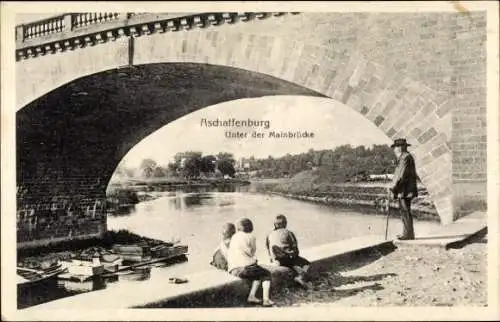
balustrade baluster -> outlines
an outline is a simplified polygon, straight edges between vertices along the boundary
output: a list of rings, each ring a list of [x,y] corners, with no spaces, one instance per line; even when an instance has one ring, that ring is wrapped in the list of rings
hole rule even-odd
[[[98,15],[98,20],[100,23],[103,19],[103,15],[104,14],[100,13]]]

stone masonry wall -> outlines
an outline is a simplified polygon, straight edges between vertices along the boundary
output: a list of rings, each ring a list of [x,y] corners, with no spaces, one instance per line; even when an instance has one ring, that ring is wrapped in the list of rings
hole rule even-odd
[[[429,174],[443,177],[435,183],[441,186],[449,186],[452,191],[445,192],[453,195],[454,219],[479,209],[486,210],[486,181],[487,177],[486,156],[486,12],[478,11],[464,13],[452,12],[414,13],[306,13],[281,19],[251,22],[244,24],[222,27],[235,32],[240,31],[254,35],[260,42],[261,36],[271,41],[276,37],[283,37],[290,40],[333,49],[349,56],[357,55],[361,58],[392,68],[393,72],[385,81],[400,82],[406,77],[419,81],[439,93],[435,104],[422,109],[428,115],[435,113],[439,119],[437,123],[446,137],[446,144],[451,150],[452,176],[445,176],[443,172],[431,168]],[[412,129],[415,119],[402,115],[411,122],[396,122],[402,128],[395,137],[419,137],[417,144],[439,139],[440,134],[430,128],[426,133],[424,124]],[[381,128],[391,137],[394,133],[388,125],[381,124]],[[328,78],[326,71],[315,72]],[[422,164],[429,161],[425,158],[417,161]],[[424,116],[423,123],[431,121]],[[402,99],[403,104],[409,103]]]
[[[445,12],[439,13],[305,13],[273,19],[255,20],[179,32],[170,32],[135,38],[132,61],[136,64],[183,62],[205,63],[241,68],[266,74],[309,88],[353,107],[375,124],[391,138],[407,137],[414,145],[419,172],[438,208],[447,213],[453,208],[453,217],[456,218],[472,211],[486,209],[486,12],[471,12],[467,13]],[[98,174],[65,175],[59,180],[56,174],[46,177],[34,175],[28,179],[18,180],[18,241],[22,243],[38,239],[91,234],[98,234],[105,226],[103,185]],[[89,60],[89,64],[50,64],[51,60],[58,61],[58,55],[65,55],[64,61],[75,61],[74,57],[79,56],[82,63],[86,51],[99,58],[100,47],[111,68],[127,60],[127,42],[120,40],[118,50],[106,44],[43,57],[46,74],[43,88],[56,88],[69,73],[65,69],[70,67],[73,78],[89,75],[94,67],[94,60]],[[36,88],[29,76],[38,58],[17,63],[18,81],[17,85],[31,90]],[[88,180],[88,184],[74,191],[74,198],[57,199],[57,185],[64,185],[65,189],[72,186],[72,181]]]
[[[98,178],[92,178],[88,176],[76,176],[72,178],[59,178],[53,172],[48,177],[47,173],[42,176],[18,180],[17,193],[17,248],[39,246],[64,240],[98,237],[106,231],[105,195],[102,186]]]

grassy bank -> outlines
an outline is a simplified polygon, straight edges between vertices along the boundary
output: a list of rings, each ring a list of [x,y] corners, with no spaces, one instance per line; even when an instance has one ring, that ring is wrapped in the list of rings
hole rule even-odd
[[[187,180],[180,178],[150,178],[148,179],[132,179],[125,181],[111,183],[108,189],[108,194],[112,192],[113,190],[128,189],[135,191],[161,191],[172,188],[178,189],[187,188],[210,187],[214,187],[228,185],[249,185],[251,181],[233,178],[229,179],[217,178],[199,178]]]
[[[388,182],[337,182],[327,180],[319,174],[312,171],[305,171],[289,179],[259,180],[252,182],[256,191],[263,193],[268,193],[304,201],[329,205],[342,206],[364,209],[384,213],[386,212],[386,202],[390,196],[387,193]],[[417,219],[439,221],[439,217],[435,208],[425,188],[422,186],[419,187],[419,197],[413,200],[412,207],[414,214]],[[399,207],[396,202],[390,201],[390,209],[398,209]],[[398,213],[393,211],[393,214]]]

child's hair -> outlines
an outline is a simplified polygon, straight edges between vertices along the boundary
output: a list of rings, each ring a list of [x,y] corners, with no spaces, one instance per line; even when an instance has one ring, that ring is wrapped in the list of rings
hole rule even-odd
[[[286,228],[287,224],[287,220],[285,216],[282,214],[280,214],[276,216],[274,223],[275,228],[277,229],[282,228]]]
[[[244,218],[240,220],[237,225],[238,231],[242,231],[246,233],[250,233],[253,232],[253,225],[250,219],[246,218]]]
[[[230,223],[225,223],[222,230],[222,236],[224,240],[230,239],[236,232],[236,229],[234,224]]]

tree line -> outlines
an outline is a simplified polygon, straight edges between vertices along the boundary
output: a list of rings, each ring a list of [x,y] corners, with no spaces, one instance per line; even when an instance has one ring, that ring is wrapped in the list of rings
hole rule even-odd
[[[387,145],[374,145],[370,147],[360,146],[342,145],[332,149],[316,150],[310,149],[306,152],[294,155],[290,154],[280,157],[255,158],[255,157],[244,158],[240,161],[244,168],[237,169],[234,155],[226,152],[221,152],[215,155],[204,155],[200,152],[194,151],[181,152],[176,154],[171,162],[164,166],[160,165],[153,159],[143,159],[139,169],[139,175],[144,178],[178,177],[187,178],[197,178],[202,175],[209,176],[217,175],[234,177],[238,171],[249,173],[256,177],[269,178],[291,177],[305,170],[318,169],[341,180],[361,174],[373,174],[392,173],[395,167],[393,150]],[[135,173],[134,169],[119,167],[115,172],[130,178]]]
[[[130,178],[136,176],[139,171],[138,176],[144,178],[153,178],[176,177],[191,179],[200,177],[202,174],[206,176],[227,176],[234,177],[236,172],[235,165],[236,161],[232,153],[222,152],[215,155],[204,155],[200,152],[194,151],[178,152],[174,157],[173,160],[166,165],[160,165],[154,160],[150,158],[143,159],[138,170],[119,166],[115,171],[118,175]]]
[[[342,145],[332,149],[316,150],[310,149],[306,152],[294,155],[288,154],[282,157],[276,158],[270,156],[267,158],[257,159],[253,157],[243,159],[243,164],[246,164],[250,172],[256,172],[256,177],[276,178],[287,176],[292,176],[306,170],[317,168],[338,178],[348,179],[359,174],[373,174],[392,173],[395,167],[393,150],[387,145],[374,145],[371,147],[360,146]]]

